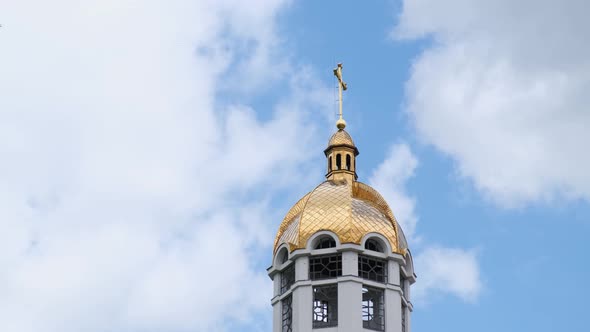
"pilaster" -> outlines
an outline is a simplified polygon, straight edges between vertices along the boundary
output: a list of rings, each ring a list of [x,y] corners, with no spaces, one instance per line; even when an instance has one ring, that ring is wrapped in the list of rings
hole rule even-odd
[[[273,304],[273,331],[281,331],[282,329],[282,314],[281,301],[278,301]]]
[[[345,276],[358,276],[358,253],[354,251],[345,251],[343,252],[342,253],[342,275]]]
[[[355,280],[347,280],[338,282],[338,332],[358,332],[362,327],[362,313],[361,309],[362,297],[362,284]]]
[[[389,259],[388,262],[388,283],[396,285],[400,285],[400,269],[399,264],[396,260]]]
[[[295,261],[295,281],[308,280],[309,276],[309,260],[308,256],[299,256]]]
[[[401,332],[401,309],[402,309],[400,293],[394,290],[390,289],[385,289],[385,332]]]
[[[311,332],[312,328],[312,312],[313,294],[311,285],[304,285],[296,288],[293,292],[293,331],[302,332]]]

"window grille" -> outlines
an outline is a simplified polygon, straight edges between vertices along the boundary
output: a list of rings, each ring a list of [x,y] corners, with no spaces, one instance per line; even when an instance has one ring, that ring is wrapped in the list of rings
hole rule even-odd
[[[309,258],[309,278],[312,280],[335,278],[342,275],[342,263],[341,254],[336,254],[332,255],[313,256]]]
[[[336,247],[336,243],[334,239],[332,237],[328,236],[323,236],[325,237],[320,238],[315,246],[314,250],[315,249],[323,249]]]
[[[281,281],[280,294],[282,294],[289,290],[295,281],[295,269],[294,264],[292,264],[285,269],[284,269],[282,273],[281,274]]]
[[[358,258],[358,268],[359,276],[362,278],[379,282],[387,283],[387,261],[367,256],[359,255]]]
[[[332,327],[338,325],[338,290],[337,285],[327,285],[323,286],[317,286],[313,288],[313,328]]]
[[[383,246],[377,241],[373,239],[370,239],[365,242],[365,249],[372,250],[370,251],[384,252]]]
[[[379,331],[385,331],[385,321],[384,298],[384,290],[363,286],[362,305],[362,312],[363,328]]]
[[[293,318],[292,303],[292,297],[293,296],[289,295],[288,296],[284,298],[281,302],[282,306],[282,332],[292,332],[292,322]]]

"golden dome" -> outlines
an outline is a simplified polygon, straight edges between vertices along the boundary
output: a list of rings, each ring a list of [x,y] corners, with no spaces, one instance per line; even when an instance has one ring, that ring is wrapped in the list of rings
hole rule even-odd
[[[393,252],[404,255],[407,249],[407,243],[404,235],[388,205],[378,192],[366,184],[359,182],[337,181],[329,180],[322,183],[296,203],[287,214],[280,225],[274,244],[274,253],[282,243],[287,243],[290,251],[306,247],[307,242],[312,235],[319,231],[330,231],[336,234],[342,244],[351,243],[360,245],[364,236],[374,232],[383,235],[389,242]],[[350,136],[344,131],[351,143]]]
[[[340,129],[335,133],[333,134],[329,141],[328,146],[328,147],[344,145],[352,147],[355,147],[354,143],[350,135],[344,129]]]

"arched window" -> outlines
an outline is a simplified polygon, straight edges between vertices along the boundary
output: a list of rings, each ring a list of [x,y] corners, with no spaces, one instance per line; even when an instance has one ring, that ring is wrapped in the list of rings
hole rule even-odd
[[[331,248],[336,247],[336,243],[334,239],[332,237],[328,236],[324,236],[319,239],[318,239],[314,248],[315,249],[320,249]]]
[[[351,170],[351,158],[349,154],[347,154],[346,157],[346,168],[347,170]]]
[[[278,265],[283,264],[288,260],[288,251],[286,248],[282,248],[279,252],[277,256],[277,261]]]
[[[341,169],[341,154],[337,154],[336,159],[336,169],[339,170]]]
[[[368,239],[365,243],[365,249],[372,250],[370,251],[384,252],[384,250],[383,246],[380,242],[380,241],[373,239]]]
[[[413,275],[414,271],[413,261],[412,256],[410,250],[409,252],[409,249],[404,258],[406,262],[404,267],[407,275]]]
[[[332,171],[332,156],[329,157],[329,161],[328,170],[331,171]]]

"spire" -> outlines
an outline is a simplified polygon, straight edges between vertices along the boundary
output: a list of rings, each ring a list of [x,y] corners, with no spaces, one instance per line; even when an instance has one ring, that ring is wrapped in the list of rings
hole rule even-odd
[[[342,63],[338,63],[336,68],[333,71],[338,80],[339,96],[339,118],[336,123],[336,125],[339,130],[343,130],[346,126],[346,122],[343,118],[342,111],[343,98],[342,94],[343,90],[347,90],[347,86],[345,82],[343,81],[342,76],[342,67],[343,69]]]
[[[333,71],[338,80],[339,94],[339,118],[336,123],[338,130],[329,141],[328,146],[324,152],[327,158],[328,164],[326,178],[330,180],[344,180],[351,183],[357,180],[356,167],[356,157],[359,153],[350,136],[344,129],[346,124],[342,114],[342,92],[348,88],[342,77],[342,65],[340,62]]]

